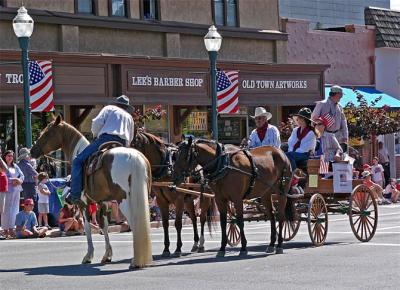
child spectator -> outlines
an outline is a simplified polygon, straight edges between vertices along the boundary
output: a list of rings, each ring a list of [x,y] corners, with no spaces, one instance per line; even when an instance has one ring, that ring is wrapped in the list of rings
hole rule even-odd
[[[384,174],[384,170],[382,165],[378,163],[380,162],[379,161],[377,157],[374,157],[373,160],[373,165],[371,169],[372,177],[372,181],[379,185],[383,188],[384,186],[384,179],[385,181]]]
[[[49,197],[51,193],[48,188],[46,184],[48,181],[48,177],[47,173],[41,171],[38,175],[38,188],[37,186],[38,192],[38,211],[39,213],[38,218],[38,222],[39,226],[41,226],[43,221],[45,226],[49,230],[53,229],[49,226],[48,222],[49,204]]]
[[[64,206],[60,212],[59,219],[60,230],[63,232],[69,232],[83,234],[84,229],[83,220],[80,216],[80,212],[79,211],[75,206],[71,204],[65,203]]]
[[[24,202],[24,210],[17,214],[15,223],[16,227],[16,237],[19,238],[38,238],[36,237],[42,238],[46,236],[47,228],[43,228],[39,229],[36,228],[37,222],[36,216],[33,211],[34,203],[32,199],[26,199]]]
[[[396,179],[392,178],[389,179],[389,184],[386,186],[385,191],[385,198],[390,200],[394,203],[397,203],[399,195],[399,191],[396,186]]]
[[[370,188],[373,194],[375,200],[377,200],[379,205],[380,204],[387,203],[384,197],[383,196],[383,190],[381,186],[373,182],[371,178],[371,172],[367,171],[365,171],[362,173],[362,177],[364,178],[363,184]]]

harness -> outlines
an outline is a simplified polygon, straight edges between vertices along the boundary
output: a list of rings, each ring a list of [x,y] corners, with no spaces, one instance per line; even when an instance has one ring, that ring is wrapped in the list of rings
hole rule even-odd
[[[159,180],[171,175],[173,163],[172,159],[173,153],[177,150],[173,150],[176,149],[169,146],[166,146],[165,150],[162,150],[161,160],[160,165],[154,165],[151,167],[157,167],[157,168],[153,173],[153,180]]]

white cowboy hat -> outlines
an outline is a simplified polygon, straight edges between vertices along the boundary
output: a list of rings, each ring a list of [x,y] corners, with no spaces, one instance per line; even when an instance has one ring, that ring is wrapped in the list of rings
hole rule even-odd
[[[272,118],[272,114],[270,112],[266,111],[266,109],[262,107],[257,107],[255,110],[255,115],[250,117],[255,118],[261,116],[265,116],[267,120],[270,120]]]

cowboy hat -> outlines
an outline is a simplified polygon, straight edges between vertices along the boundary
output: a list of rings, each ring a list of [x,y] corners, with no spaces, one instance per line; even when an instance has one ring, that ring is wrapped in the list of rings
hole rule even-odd
[[[363,171],[361,175],[362,175],[363,178],[365,178],[371,175],[371,172],[369,171]]]
[[[335,93],[343,93],[343,88],[337,85],[335,85],[330,88],[330,92]]]
[[[26,158],[30,156],[30,151],[29,149],[24,147],[23,149],[22,147],[19,151],[18,158],[19,161]]]
[[[129,113],[132,114],[134,111],[134,107],[130,105],[130,101],[128,97],[126,95],[122,95],[114,99],[110,104],[118,106],[124,109]]]
[[[301,108],[297,114],[293,114],[292,116],[297,116],[303,118],[312,122],[311,117],[312,112],[309,108],[305,107]]]
[[[265,116],[267,120],[270,120],[272,118],[272,114],[265,109],[266,108],[261,107],[257,107],[255,110],[255,115],[250,117],[254,118],[262,116]]]

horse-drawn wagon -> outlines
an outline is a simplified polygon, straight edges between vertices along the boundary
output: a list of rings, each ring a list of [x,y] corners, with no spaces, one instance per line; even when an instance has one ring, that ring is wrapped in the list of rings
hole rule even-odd
[[[296,218],[292,221],[284,221],[283,232],[283,237],[285,241],[291,241],[296,235],[302,221],[307,223],[308,230],[311,241],[315,246],[319,246],[323,245],[326,239],[328,231],[328,213],[341,214],[348,214],[351,228],[356,238],[363,242],[369,241],[374,235],[377,227],[378,217],[378,210],[377,203],[370,188],[364,185],[360,179],[352,179],[352,191],[344,193],[335,193],[333,179],[325,179],[319,174],[320,164],[320,159],[309,159],[307,166],[307,171],[308,175],[304,193],[288,197],[293,199],[296,212]],[[255,221],[266,220],[265,208],[256,200],[245,200],[244,221]],[[228,210],[228,221],[229,225],[227,229],[228,241],[229,245],[234,246],[238,245],[240,241],[240,233],[236,220],[234,207],[230,206]]]

